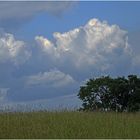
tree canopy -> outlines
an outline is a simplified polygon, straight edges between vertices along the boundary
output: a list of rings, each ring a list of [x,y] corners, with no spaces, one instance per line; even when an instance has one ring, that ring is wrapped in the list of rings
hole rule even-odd
[[[81,110],[88,110],[92,111],[96,110],[105,111],[111,111],[122,112],[126,111],[128,112],[139,111],[140,109],[140,78],[139,78],[135,75],[129,75],[127,78],[123,77],[112,78],[109,76],[105,76],[98,78],[89,79],[86,84],[87,85],[81,86],[79,91],[78,96],[83,102]]]

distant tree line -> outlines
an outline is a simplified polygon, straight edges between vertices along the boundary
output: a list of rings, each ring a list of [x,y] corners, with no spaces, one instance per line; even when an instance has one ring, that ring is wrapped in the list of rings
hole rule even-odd
[[[105,76],[98,78],[94,79],[89,79],[85,85],[80,87],[80,90],[78,94],[78,97],[83,101],[82,108],[79,109],[82,110],[95,111],[93,110],[105,111],[128,112],[140,111],[140,78],[139,78],[135,75],[129,75],[127,78],[123,77],[112,78],[109,76]]]

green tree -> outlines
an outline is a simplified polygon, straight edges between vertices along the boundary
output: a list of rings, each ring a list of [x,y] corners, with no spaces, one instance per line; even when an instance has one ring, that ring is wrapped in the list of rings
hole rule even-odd
[[[130,98],[128,104],[128,110],[131,111],[139,111],[140,109],[140,78],[139,78],[135,75],[130,75],[128,76],[129,82],[129,92]]]
[[[110,91],[109,87],[111,82],[112,82],[112,79],[108,76],[99,78],[93,79],[91,79],[87,82],[85,86],[80,87],[80,90],[78,95],[81,100],[83,100],[83,110],[95,110],[99,109],[102,110],[109,109],[110,103]]]
[[[104,111],[105,110],[109,111],[109,110],[121,112],[126,111],[138,111],[140,108],[140,78],[134,75],[129,75],[128,78],[123,77],[113,78],[107,76],[94,79],[90,79],[89,82],[88,80],[85,86],[81,86],[79,91],[78,96],[83,102],[82,106],[83,106],[82,110],[100,110]]]

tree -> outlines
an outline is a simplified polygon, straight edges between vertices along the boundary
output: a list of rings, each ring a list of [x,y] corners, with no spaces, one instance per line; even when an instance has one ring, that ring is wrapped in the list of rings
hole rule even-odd
[[[139,111],[140,109],[140,78],[139,78],[135,75],[130,75],[128,76],[129,82],[129,89],[130,99],[128,105],[129,112],[130,111]]]
[[[79,91],[78,96],[83,102],[82,106],[83,106],[82,110],[87,110],[94,111],[92,110],[112,111],[116,111],[120,112],[127,111],[136,111],[140,110],[140,78],[134,75],[129,75],[128,78],[123,77],[113,78],[107,76],[94,79],[90,79],[89,82],[88,80],[85,86],[81,86]]]

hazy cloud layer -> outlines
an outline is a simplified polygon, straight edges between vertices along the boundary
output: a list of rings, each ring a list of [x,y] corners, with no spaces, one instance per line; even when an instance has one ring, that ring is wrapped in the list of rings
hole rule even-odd
[[[30,20],[35,16],[41,13],[48,12],[46,13],[51,14],[55,16],[59,16],[64,12],[70,8],[75,2],[69,1],[61,1],[63,2],[57,1],[0,1],[0,27],[5,29],[6,30],[11,30],[13,27],[14,29],[16,28],[20,25],[21,25],[29,20]]]
[[[45,11],[49,12],[53,14],[60,14],[73,4],[73,2],[65,1],[61,2],[57,1],[52,2],[50,1],[46,1],[42,2],[36,1],[33,2],[33,1],[26,2],[22,1],[14,1],[8,2],[10,1],[6,2],[0,1],[0,11],[1,9],[0,16],[0,20],[14,19],[18,19],[27,18],[35,15],[39,13],[40,12],[45,12]]]
[[[9,88],[0,88],[0,104],[5,103],[7,100],[7,98],[6,98]]]
[[[139,68],[140,64],[140,44],[139,46],[140,42],[139,38],[140,34],[140,30],[136,30],[138,31],[134,31],[130,33],[129,34],[129,40],[128,40],[131,45],[131,46],[133,49],[133,59],[132,57],[133,61],[133,67],[132,65],[133,69],[133,73],[135,73],[139,74],[140,70],[140,66]]]

